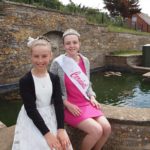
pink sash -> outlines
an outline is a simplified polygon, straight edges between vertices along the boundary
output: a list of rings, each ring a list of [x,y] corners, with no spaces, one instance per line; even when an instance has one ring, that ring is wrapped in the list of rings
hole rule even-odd
[[[88,78],[78,65],[73,59],[69,57],[64,55],[60,55],[57,59],[56,57],[56,60],[62,68],[64,72],[65,72],[68,77],[73,83],[80,91],[89,101],[89,97],[88,97],[86,92],[87,92],[88,87],[89,89],[89,80]]]

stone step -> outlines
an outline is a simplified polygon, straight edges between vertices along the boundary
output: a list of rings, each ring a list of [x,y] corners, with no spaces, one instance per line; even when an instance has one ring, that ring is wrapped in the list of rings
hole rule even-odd
[[[13,140],[14,134],[14,132],[15,126],[10,126],[12,127],[5,127],[1,129],[0,130],[0,150],[11,150]]]
[[[148,78],[150,78],[150,72],[148,72],[144,74],[141,76]]]
[[[0,121],[0,129],[2,129],[2,128],[6,127],[6,125]]]

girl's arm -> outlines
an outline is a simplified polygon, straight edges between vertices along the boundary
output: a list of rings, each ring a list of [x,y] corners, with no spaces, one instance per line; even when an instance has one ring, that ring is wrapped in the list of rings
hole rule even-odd
[[[54,91],[53,89],[54,104],[56,115],[57,123],[58,127],[56,128],[58,128],[57,137],[59,140],[63,148],[64,149],[68,149],[66,148],[70,145],[70,141],[66,131],[65,132],[64,125],[64,107],[62,98],[61,94],[61,90],[60,85],[59,77],[54,75],[55,79],[54,81],[53,79],[53,83],[54,87],[53,85]]]
[[[80,116],[81,115],[81,111],[79,107],[76,105],[71,103],[67,100],[64,100],[64,106],[75,116]]]
[[[53,89],[53,94],[52,99],[53,97],[55,111],[56,115],[57,123],[57,128],[59,129],[63,129],[64,127],[64,109],[62,97],[60,84],[59,77],[53,74],[50,75],[52,75]]]
[[[92,88],[92,84],[90,80],[90,63],[88,59],[86,61],[86,70],[87,76],[89,80],[90,84],[88,89],[87,92],[88,97],[91,98],[92,96],[96,97],[96,95]]]

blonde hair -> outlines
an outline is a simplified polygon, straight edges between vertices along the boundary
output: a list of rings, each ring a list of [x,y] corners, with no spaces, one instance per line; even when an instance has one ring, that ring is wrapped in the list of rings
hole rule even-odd
[[[48,46],[51,52],[51,44],[50,40],[46,37],[42,36],[40,36],[35,39],[31,37],[28,38],[27,46],[31,49],[32,52],[32,48],[38,46]]]

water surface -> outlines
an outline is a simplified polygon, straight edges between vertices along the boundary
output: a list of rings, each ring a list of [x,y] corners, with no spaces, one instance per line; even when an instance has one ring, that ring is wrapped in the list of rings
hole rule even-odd
[[[0,121],[2,121],[6,126],[10,126],[16,124],[16,118],[17,120],[18,113],[20,110],[22,103],[21,101],[8,101],[0,99]]]
[[[108,77],[104,76],[104,73],[100,73],[96,72],[98,73],[93,73],[91,76],[92,85],[94,90],[95,90],[97,96],[97,100],[98,100],[102,103],[111,105],[116,106],[124,106],[135,107],[146,108],[150,108],[150,81],[148,82],[143,81],[143,79],[142,75],[138,75],[129,73],[122,73],[122,76],[110,76]]]

